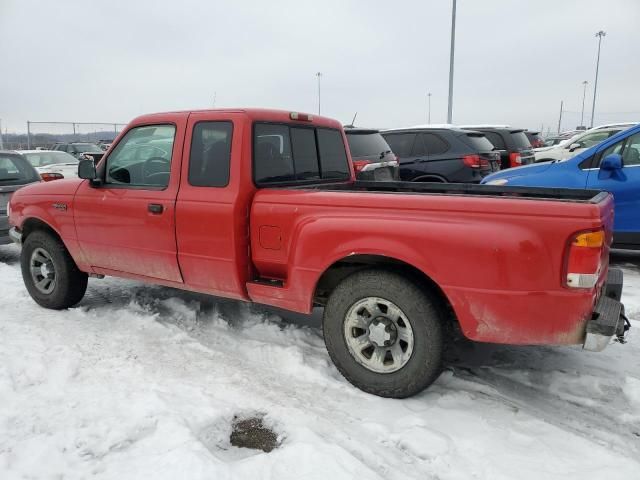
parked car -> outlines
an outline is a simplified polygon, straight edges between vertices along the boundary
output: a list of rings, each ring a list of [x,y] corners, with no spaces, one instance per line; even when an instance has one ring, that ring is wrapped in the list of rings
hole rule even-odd
[[[40,178],[36,170],[21,156],[11,151],[0,151],[0,245],[12,243],[9,234],[9,228],[7,206],[10,199],[15,191],[24,186],[35,182],[39,182]]]
[[[557,145],[565,140],[569,137],[563,136],[558,136],[560,135],[556,136],[553,136],[545,138],[542,147],[538,147],[534,150],[534,155],[537,148],[551,147]]]
[[[397,158],[379,131],[374,129],[367,129],[351,127],[344,127],[357,179],[362,180],[390,181],[395,180],[399,180],[399,170]]]
[[[470,129],[484,133],[490,142],[494,145],[496,150],[500,153],[501,161],[501,169],[505,169],[534,163],[534,154],[530,143],[525,133],[525,129],[518,129],[507,126],[499,126],[477,125],[479,126],[468,125],[460,128]]]
[[[402,181],[429,182],[478,183],[487,175],[500,169],[499,154],[495,152],[493,146],[482,133],[469,131],[449,126],[422,126],[410,128],[386,130],[381,133],[399,159],[400,165],[400,177]]]
[[[540,132],[534,131],[525,130],[525,132],[524,132],[528,139],[530,143],[532,148],[539,148],[544,146],[544,141],[541,135],[540,136]]]
[[[482,182],[491,185],[512,185],[604,190],[613,193],[615,201],[614,233],[613,240],[614,247],[640,250],[640,125],[608,137],[596,145],[569,159],[536,164],[507,172],[500,172],[487,178]]]
[[[66,152],[49,150],[20,150],[15,152],[23,155],[37,171],[44,181],[48,181],[66,178],[73,178],[77,177],[78,165],[79,160]]]
[[[106,152],[96,144],[87,142],[72,142],[70,143],[56,143],[52,148],[52,150],[65,152],[70,154],[79,159],[83,156],[91,156],[95,161],[99,161]]]
[[[236,109],[163,113],[142,116],[130,123],[97,167],[92,160],[80,160],[79,178],[28,186],[14,194],[10,202],[11,237],[22,244],[21,263],[24,282],[31,297],[44,308],[61,309],[77,304],[85,294],[88,277],[115,276],[309,313],[315,305],[324,305],[323,334],[330,357],[347,380],[365,391],[387,397],[405,397],[423,390],[438,377],[450,328],[457,328],[471,340],[512,344],[581,344],[588,350],[603,350],[613,336],[625,334],[621,300],[622,272],[608,268],[613,196],[600,191],[398,182],[356,183],[343,129],[336,120],[294,112],[259,109]],[[130,153],[151,142],[170,145],[170,157],[138,159]]]
[[[605,128],[598,128],[580,133],[561,142],[557,146],[541,148],[534,151],[536,162],[546,162],[554,160],[563,160],[572,157],[593,146],[609,138],[624,129],[623,127],[609,127]]]

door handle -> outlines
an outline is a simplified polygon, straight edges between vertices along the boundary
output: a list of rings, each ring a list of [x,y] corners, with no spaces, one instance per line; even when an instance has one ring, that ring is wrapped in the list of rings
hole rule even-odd
[[[148,211],[153,214],[161,214],[163,211],[163,205],[159,204],[152,203],[148,204]]]

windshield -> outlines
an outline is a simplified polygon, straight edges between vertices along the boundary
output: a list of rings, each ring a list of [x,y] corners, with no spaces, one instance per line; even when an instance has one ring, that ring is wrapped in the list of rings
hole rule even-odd
[[[18,155],[8,155],[0,154],[0,185],[20,185],[37,181],[39,180],[39,176],[37,173],[29,163]]]
[[[83,152],[92,152],[101,153],[102,149],[96,145],[91,143],[76,143],[78,144],[74,144],[70,145],[70,147],[73,151],[82,153]]]
[[[520,149],[530,149],[531,145],[524,131],[517,131],[515,132],[511,132],[511,136],[516,147]]]
[[[59,151],[46,151],[48,152],[25,153],[24,155],[32,166],[37,167],[42,167],[57,164],[74,163],[76,164],[80,161],[68,153]]]
[[[372,133],[368,134],[352,133],[347,133],[347,139],[352,157],[382,156],[382,154],[391,150],[387,143],[380,133]]]

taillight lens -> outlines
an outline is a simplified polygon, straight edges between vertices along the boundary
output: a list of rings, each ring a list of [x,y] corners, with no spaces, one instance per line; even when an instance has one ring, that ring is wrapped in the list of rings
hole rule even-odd
[[[570,242],[567,260],[566,275],[566,286],[573,288],[592,288],[596,285],[601,268],[602,256],[602,252],[605,242],[605,234],[604,230],[596,230],[598,231],[582,232],[574,235]]]
[[[510,166],[512,167],[516,167],[521,166],[522,162],[521,155],[519,152],[512,152],[509,154]]]
[[[63,179],[64,177],[62,174],[58,173],[41,173],[40,176],[42,180],[46,182],[54,180]]]
[[[354,160],[353,163],[356,174],[357,173],[361,172],[364,167],[371,162],[370,162],[366,160]]]
[[[489,162],[487,159],[483,158],[478,155],[465,155],[462,159],[464,164],[469,167],[474,168],[489,167]]]

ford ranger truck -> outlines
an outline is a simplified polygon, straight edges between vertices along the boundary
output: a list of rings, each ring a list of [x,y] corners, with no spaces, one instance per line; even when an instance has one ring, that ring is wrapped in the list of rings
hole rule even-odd
[[[323,331],[329,355],[346,379],[368,393],[399,398],[416,394],[432,383],[441,371],[443,347],[457,329],[473,341],[520,345],[581,345],[588,350],[602,350],[614,336],[624,337],[625,326],[621,296],[622,274],[608,265],[614,202],[610,194],[596,191],[493,186],[356,181],[344,132],[338,121],[296,112],[253,109],[168,112],[141,116],[130,123],[96,166],[91,160],[80,160],[78,178],[27,186],[15,193],[10,202],[11,237],[22,245],[21,266],[26,289],[37,303],[49,309],[66,309],[82,301],[89,277],[114,276],[308,313],[317,305],[324,306]]]

